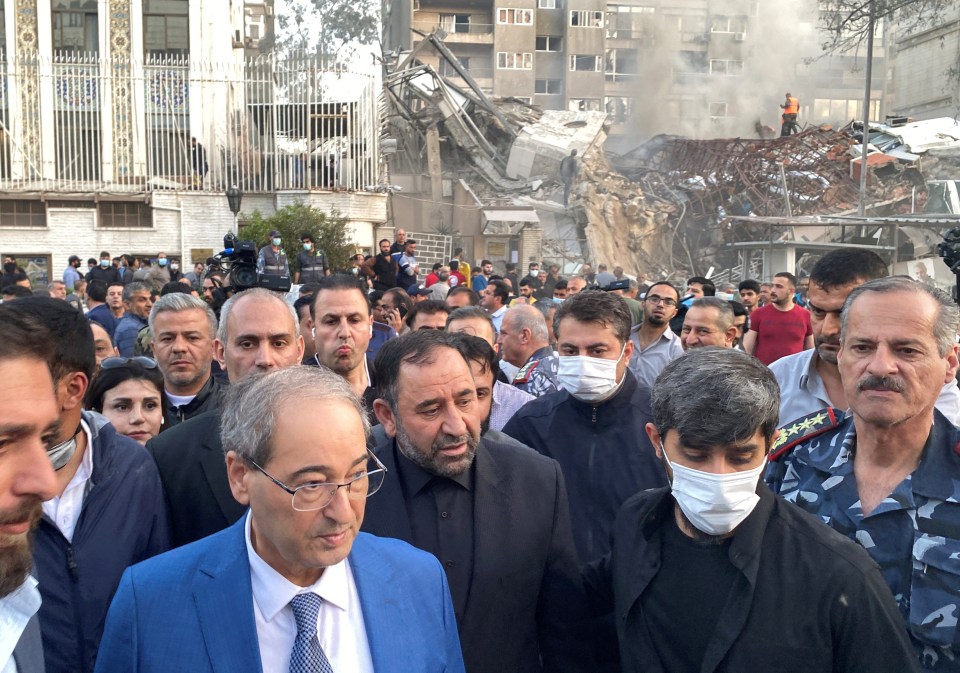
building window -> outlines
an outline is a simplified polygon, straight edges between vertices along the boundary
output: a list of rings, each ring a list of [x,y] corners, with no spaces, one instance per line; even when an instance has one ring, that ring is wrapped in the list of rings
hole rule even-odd
[[[0,200],[0,222],[4,226],[38,228],[43,228],[47,226],[45,205],[40,200]]]
[[[643,38],[646,32],[644,21],[649,21],[643,16],[655,13],[655,8],[648,6],[636,6],[608,4],[606,16],[607,38],[634,39]]]
[[[743,62],[739,60],[719,60],[715,59],[710,61],[710,73],[731,76],[739,76],[743,74]]]
[[[601,100],[598,98],[571,98],[568,102],[568,111],[601,111]]]
[[[729,16],[717,15],[712,17],[711,22],[711,32],[716,33],[745,33],[747,26],[747,17],[743,16]]]
[[[538,0],[538,8],[543,9],[561,9],[560,0]]]
[[[532,10],[528,9],[500,8],[498,12],[497,20],[498,24],[525,25],[532,25],[533,21],[533,15]]]
[[[247,47],[257,47],[260,39],[264,38],[265,30],[265,16],[262,14],[253,14],[251,9],[245,9],[245,43]]]
[[[523,53],[498,52],[497,57],[497,69],[532,70],[532,53],[527,52]]]
[[[570,10],[570,26],[579,27],[593,27],[602,28],[604,20],[603,11]]]
[[[536,50],[546,52],[558,52],[562,51],[562,37],[558,36],[536,36]]]
[[[512,98],[514,98],[519,101],[528,105],[532,105],[532,97],[528,96],[515,96]]]
[[[856,119],[863,119],[862,110],[862,100],[854,99],[814,99],[813,118],[818,121],[844,122]],[[870,119],[879,119],[879,109],[880,101],[871,101]]]
[[[710,117],[728,117],[728,104],[725,102],[711,102],[709,105],[709,113]]]
[[[460,75],[450,62],[444,58],[439,64],[439,74],[444,77],[460,77]],[[470,65],[470,57],[461,57],[456,60],[458,60],[463,70],[469,71]]]
[[[615,123],[623,123],[632,115],[633,99],[628,97],[620,96],[609,96],[604,98],[604,105],[606,113],[612,118]]]
[[[602,59],[596,55],[570,55],[570,71],[586,71],[601,72]]]
[[[558,79],[537,79],[535,82],[535,93],[538,94],[554,95],[562,93],[562,82]]]
[[[5,59],[6,51],[6,39],[5,16],[5,9],[3,0],[0,0],[0,60]]]
[[[189,54],[189,37],[188,0],[144,0],[143,9],[144,41],[145,56],[157,58],[185,56]],[[262,34],[255,39],[263,38]]]
[[[98,228],[152,228],[152,222],[151,209],[147,204],[135,202],[109,201],[101,201],[98,205]]]
[[[470,33],[470,28],[471,16],[468,14],[440,14],[439,19],[440,26],[447,34],[460,33]]]
[[[99,36],[97,10],[97,0],[83,0],[79,2],[71,2],[71,0],[53,0],[51,4],[53,50],[56,58],[61,52],[98,54],[99,50]]]

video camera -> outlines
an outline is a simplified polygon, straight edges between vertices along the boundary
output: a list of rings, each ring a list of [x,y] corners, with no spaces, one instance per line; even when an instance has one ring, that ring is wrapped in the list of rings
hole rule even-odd
[[[224,238],[224,250],[213,257],[207,271],[218,271],[230,277],[230,285],[235,292],[257,287],[279,292],[289,292],[291,288],[290,276],[274,274],[257,273],[258,250],[254,241],[239,241],[233,233],[228,233]]]

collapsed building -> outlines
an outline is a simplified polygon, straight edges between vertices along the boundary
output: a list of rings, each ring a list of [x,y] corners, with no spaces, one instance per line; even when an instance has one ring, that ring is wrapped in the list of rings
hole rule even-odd
[[[390,157],[389,180],[401,189],[392,195],[393,221],[408,228],[450,235],[468,258],[524,264],[531,259],[559,262],[569,274],[582,260],[621,265],[628,274],[677,278],[713,267],[730,279],[747,276],[769,277],[775,269],[802,268],[831,245],[870,244],[893,263],[932,253],[944,224],[873,226],[877,218],[906,217],[924,210],[931,193],[938,213],[960,212],[960,184],[943,177],[947,186],[931,188],[924,177],[925,162],[936,163],[944,172],[960,164],[960,128],[950,119],[917,130],[902,120],[886,125],[871,124],[866,197],[868,219],[842,220],[856,215],[860,194],[862,124],[838,129],[814,128],[783,138],[697,140],[659,135],[622,156],[609,155],[603,150],[609,124],[605,113],[586,111],[542,111],[517,99],[490,99],[443,44],[443,31],[437,30],[425,37],[412,52],[394,55],[385,75],[385,136],[396,141],[396,153]],[[576,149],[580,167],[567,206],[563,202],[563,187],[558,174],[560,161]],[[785,255],[774,251],[799,242],[808,247]],[[815,218],[842,218],[821,226]]]

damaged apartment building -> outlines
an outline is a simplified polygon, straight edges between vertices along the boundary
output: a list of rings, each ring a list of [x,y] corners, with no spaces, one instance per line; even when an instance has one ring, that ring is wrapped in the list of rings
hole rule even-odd
[[[849,217],[856,213],[859,191],[861,126],[817,127],[787,138],[700,140],[662,134],[619,156],[603,150],[612,123],[605,112],[541,110],[516,98],[491,98],[444,44],[442,33],[431,33],[417,48],[387,64],[385,133],[397,141],[397,152],[389,159],[390,182],[402,187],[392,198],[392,221],[414,230],[448,233],[470,258],[525,264],[530,259],[552,260],[564,265],[567,272],[584,260],[622,265],[627,273],[676,278],[714,266],[729,273],[762,275],[786,259],[773,251],[789,245],[795,233],[776,218]],[[906,216],[923,210],[929,195],[956,195],[956,183],[928,184],[924,172],[926,165],[952,166],[950,152],[960,145],[960,126],[946,118],[929,124],[872,125],[867,187],[871,218]],[[867,230],[863,221],[801,232],[811,248],[872,239],[890,257],[890,248],[903,247],[901,260],[927,253],[934,238],[923,232],[897,243],[893,228]],[[580,171],[566,207],[558,172],[560,161],[574,149],[578,152]]]

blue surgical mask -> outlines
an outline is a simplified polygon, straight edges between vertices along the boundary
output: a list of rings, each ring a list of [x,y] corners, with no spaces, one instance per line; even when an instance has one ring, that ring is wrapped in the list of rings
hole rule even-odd
[[[101,260],[100,261],[100,266],[104,268],[108,267],[111,263],[109,259],[103,259]]]
[[[306,251],[310,251],[312,248],[312,243],[305,242],[304,244],[303,242],[303,249]]]
[[[276,237],[272,239],[272,242],[274,246],[279,246],[281,243],[281,238],[277,237]]]
[[[162,258],[158,260],[158,265],[162,267],[166,266],[167,264],[167,259],[163,258]]]

